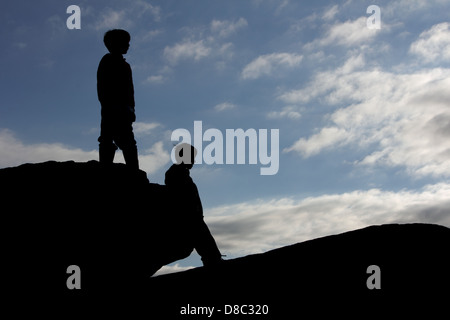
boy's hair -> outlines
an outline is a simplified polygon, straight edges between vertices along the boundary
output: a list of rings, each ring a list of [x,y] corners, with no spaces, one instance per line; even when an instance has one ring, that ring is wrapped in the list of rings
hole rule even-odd
[[[121,29],[113,29],[106,32],[103,40],[105,45],[107,49],[111,52],[117,51],[117,49],[121,47],[124,43],[128,43],[131,39],[131,38],[130,34],[126,31]]]

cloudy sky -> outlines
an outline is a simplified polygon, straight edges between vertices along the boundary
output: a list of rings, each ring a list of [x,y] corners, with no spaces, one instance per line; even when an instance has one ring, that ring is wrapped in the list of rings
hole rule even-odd
[[[254,129],[260,140],[264,140],[260,132],[267,131],[268,149],[275,145],[279,154],[278,171],[273,175],[259,175],[264,161],[259,155],[255,164],[249,164],[247,151],[245,164],[198,164],[191,174],[198,185],[203,201],[206,219],[222,251],[230,258],[370,225],[399,222],[427,222],[450,226],[450,30],[449,0],[341,1],[260,0],[135,1],[97,0],[62,1],[58,0],[28,1],[3,1],[0,7],[0,168],[31,162],[97,159],[100,109],[96,94],[96,72],[99,60],[107,52],[102,42],[104,32],[113,28],[125,28],[132,36],[131,47],[126,57],[133,70],[137,118],[134,128],[140,154],[140,163],[152,182],[164,184],[164,172],[171,166],[172,132],[180,128],[189,131],[194,141],[194,121],[201,121],[203,131],[221,133],[225,144],[227,129]],[[81,29],[68,29],[66,8],[73,3],[81,8]],[[370,4],[380,7],[380,29],[368,28],[367,21],[372,13],[365,12]],[[201,264],[197,255],[166,268],[179,270]],[[211,142],[200,134],[197,138],[205,149]],[[279,144],[269,138],[273,130],[279,130]],[[115,161],[124,161],[118,152]],[[222,152],[225,160],[227,151],[224,145]]]

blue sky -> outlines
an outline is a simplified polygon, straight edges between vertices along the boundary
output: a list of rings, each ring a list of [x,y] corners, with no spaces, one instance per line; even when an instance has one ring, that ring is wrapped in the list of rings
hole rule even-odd
[[[265,251],[280,246],[375,224],[402,222],[430,222],[449,226],[450,162],[450,1],[439,0],[353,1],[236,0],[218,1],[24,1],[2,2],[0,13],[0,93],[0,168],[31,162],[97,159],[100,109],[96,94],[96,72],[99,60],[107,52],[102,42],[104,31],[121,27],[131,33],[131,48],[125,57],[133,69],[137,119],[135,126],[141,165],[152,182],[164,183],[164,172],[170,167],[171,133],[178,128],[188,129],[193,135],[194,121],[202,121],[203,131],[213,127],[225,135],[226,129],[279,129],[279,170],[276,175],[259,175],[261,165],[198,165],[191,171],[203,199],[206,219],[224,254],[232,257]],[[81,30],[68,30],[66,8],[73,3],[81,8]],[[381,29],[367,28],[367,6],[375,4],[381,9]],[[202,264],[196,255],[169,268],[175,270]],[[123,161],[121,154],[116,153],[116,161]]]

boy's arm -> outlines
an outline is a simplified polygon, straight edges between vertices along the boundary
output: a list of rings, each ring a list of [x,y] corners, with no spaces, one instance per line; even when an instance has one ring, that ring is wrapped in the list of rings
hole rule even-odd
[[[107,105],[111,103],[110,99],[112,83],[111,84],[112,78],[111,70],[112,66],[108,62],[107,56],[104,56],[100,62],[97,72],[97,88],[98,98],[102,105]]]
[[[98,98],[102,105],[119,107],[129,115],[130,120],[135,121],[134,104],[134,89],[131,70],[130,66],[120,57],[116,57],[109,54],[106,54],[100,62],[97,72],[97,86]]]

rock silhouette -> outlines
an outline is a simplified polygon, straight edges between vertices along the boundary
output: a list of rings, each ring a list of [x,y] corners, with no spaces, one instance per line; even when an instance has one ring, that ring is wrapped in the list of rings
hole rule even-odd
[[[180,311],[187,307],[214,307],[213,319],[235,319],[246,318],[243,314],[225,314],[225,305],[267,305],[269,313],[259,315],[258,319],[304,318],[313,312],[316,317],[342,315],[361,318],[376,314],[415,315],[418,310],[425,310],[428,315],[444,310],[448,297],[450,263],[448,256],[450,229],[444,226],[425,224],[395,224],[376,226],[303,242],[264,253],[225,261],[219,266],[207,268],[203,267],[179,273],[151,278],[145,274],[154,264],[167,262],[166,252],[171,252],[170,260],[180,259],[190,254],[193,248],[180,247],[186,235],[182,225],[175,224],[177,212],[171,209],[176,195],[170,193],[166,186],[149,182],[144,172],[131,170],[121,163],[105,167],[94,161],[84,163],[51,161],[0,170],[0,188],[2,203],[2,291],[8,294],[2,300],[5,310],[12,309],[18,316],[41,315],[60,319],[66,313],[83,315],[93,310],[104,315],[115,315],[119,310],[170,319],[188,319]],[[72,264],[81,268],[81,290],[69,290],[65,284],[69,276],[66,270]],[[369,289],[366,282],[370,276],[366,269],[372,265],[379,266],[381,273],[381,289]],[[198,319],[208,317],[198,315]]]
[[[169,289],[175,286],[181,290],[171,291],[171,298],[164,310],[174,310],[173,317],[178,310],[173,306],[186,305],[190,300],[190,305],[208,305],[223,309],[224,302],[230,305],[268,305],[276,319],[287,319],[297,315],[315,317],[344,315],[357,318],[378,315],[400,316],[413,315],[424,310],[428,316],[444,312],[449,296],[448,289],[450,282],[448,275],[450,264],[448,257],[448,246],[450,242],[450,229],[439,225],[423,224],[388,224],[390,225],[373,226],[345,233],[312,240],[258,254],[227,261],[217,270],[211,271],[203,267],[174,274],[160,276],[151,280],[152,288],[163,295],[169,294]],[[371,274],[366,271],[370,265],[377,265],[381,271],[381,289],[368,289],[367,281]],[[201,289],[195,284],[202,283]]]
[[[14,168],[0,169],[0,180],[2,196],[10,214],[3,214],[3,223],[7,225],[13,241],[12,254],[17,254],[32,261],[40,260],[44,256],[53,259],[57,258],[63,264],[69,265],[76,262],[89,264],[84,268],[94,275],[97,281],[85,282],[86,291],[109,287],[114,288],[139,285],[145,277],[151,275],[149,271],[145,271],[188,256],[194,248],[181,246],[187,241],[183,225],[176,225],[176,215],[183,214],[169,208],[175,197],[166,186],[150,183],[147,178],[145,172],[131,169],[122,164],[102,165],[96,161],[84,163],[50,161],[37,164],[27,164]],[[122,270],[118,275],[116,267]]]

